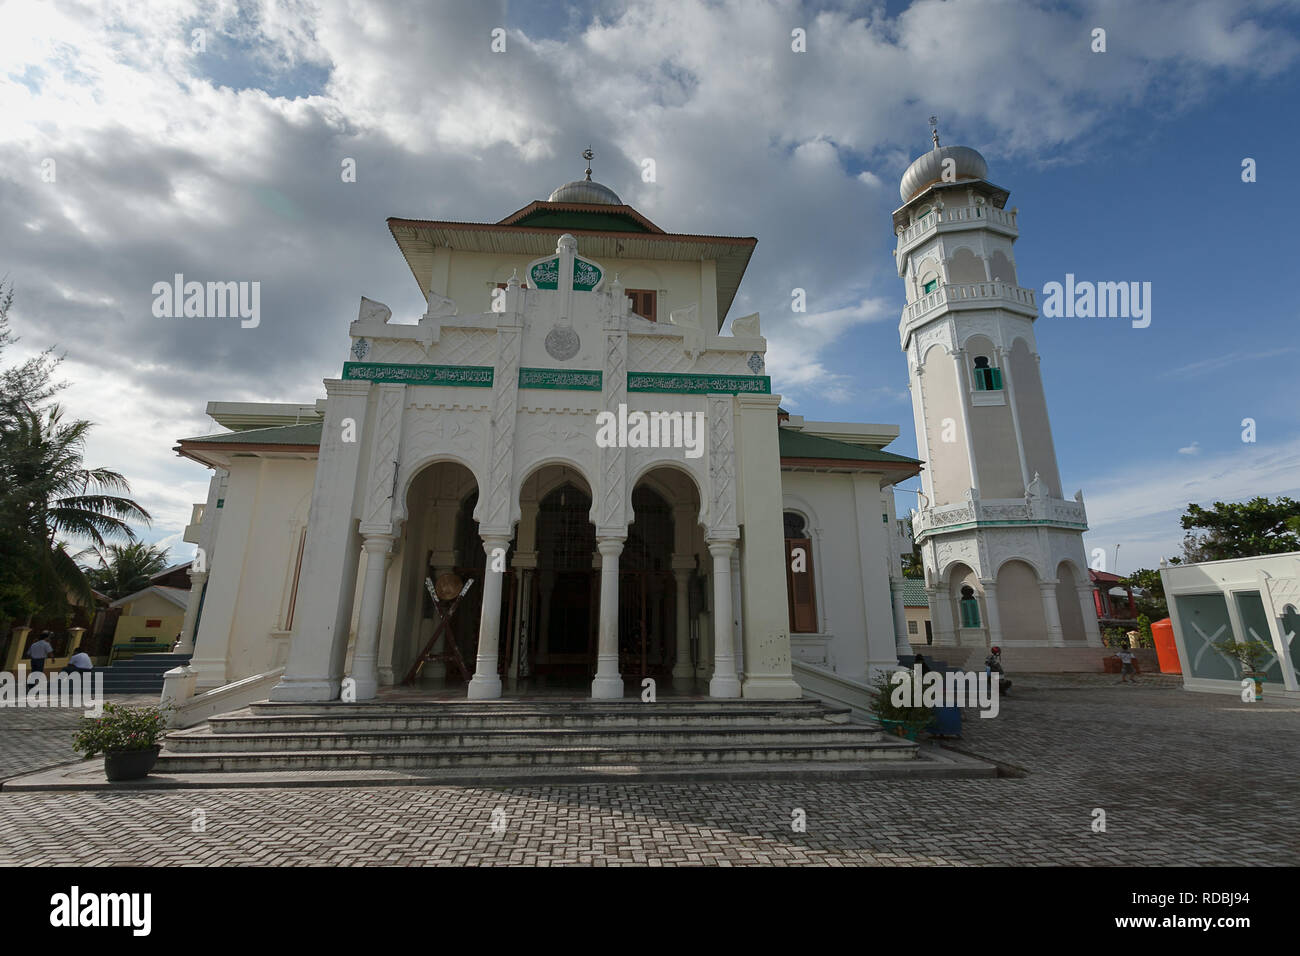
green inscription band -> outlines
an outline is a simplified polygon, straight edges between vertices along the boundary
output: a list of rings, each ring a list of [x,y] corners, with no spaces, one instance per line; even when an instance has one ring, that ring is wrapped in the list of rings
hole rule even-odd
[[[491,387],[493,383],[493,368],[489,366],[455,366],[412,364],[361,363],[346,362],[343,367],[343,379],[348,380],[363,380],[381,383],[427,386]]]
[[[519,387],[524,388],[602,391],[602,374],[600,370],[521,368],[519,372]]]
[[[627,392],[647,392],[696,394],[713,393],[744,393],[771,394],[770,376],[708,375],[694,374],[643,373],[628,373]]]

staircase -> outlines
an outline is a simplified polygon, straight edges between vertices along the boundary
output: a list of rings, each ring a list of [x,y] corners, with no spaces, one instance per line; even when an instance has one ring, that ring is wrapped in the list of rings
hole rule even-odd
[[[847,709],[833,709],[816,700],[750,701],[746,700],[670,699],[647,705],[636,698],[620,701],[542,699],[470,703],[463,701],[375,701],[353,704],[262,702],[167,736],[155,774],[264,773],[283,771],[405,771],[441,776],[490,777],[503,771],[535,775],[581,777],[583,772],[627,768],[631,773],[785,765],[842,769],[878,761],[912,761],[917,755],[917,745],[884,733],[874,724],[849,723]]]
[[[92,672],[103,675],[103,690],[106,695],[146,694],[160,695],[163,687],[163,675],[169,670],[191,659],[189,654],[159,654],[139,654],[131,658],[118,661],[107,667],[95,667]]]

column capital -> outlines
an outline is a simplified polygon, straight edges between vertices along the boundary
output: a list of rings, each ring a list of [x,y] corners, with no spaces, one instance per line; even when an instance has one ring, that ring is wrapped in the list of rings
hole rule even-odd
[[[1037,582],[1040,590],[1054,589],[1059,584],[1059,580],[1053,579],[1049,581],[1043,581]]]
[[[597,549],[602,557],[617,557],[621,554],[626,539],[622,537],[599,537],[597,540]]]
[[[694,555],[674,555],[672,559],[671,566],[674,571],[691,571],[695,570],[697,565]]]
[[[394,543],[395,537],[392,533],[365,533],[363,540],[363,549],[367,554],[388,552]]]
[[[716,558],[724,557],[729,558],[735,550],[738,542],[737,539],[707,539],[706,544],[711,555]]]

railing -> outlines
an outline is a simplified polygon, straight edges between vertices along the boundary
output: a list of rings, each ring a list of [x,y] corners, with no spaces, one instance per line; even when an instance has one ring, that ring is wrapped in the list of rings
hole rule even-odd
[[[913,517],[914,536],[946,527],[970,523],[1033,522],[1078,525],[1086,525],[1086,510],[1081,502],[1050,498],[1034,497],[1017,499],[977,499],[920,510]]]
[[[936,309],[949,304],[968,302],[976,302],[993,304],[994,300],[1011,303],[1020,306],[1037,310],[1035,292],[1004,281],[995,280],[981,282],[958,284],[945,284],[904,307],[902,318],[904,323],[910,322]]]
[[[932,210],[902,231],[898,237],[898,250],[930,232],[936,230],[940,224],[970,223],[975,222],[1001,226],[1018,232],[1017,213],[986,204],[948,207]]]

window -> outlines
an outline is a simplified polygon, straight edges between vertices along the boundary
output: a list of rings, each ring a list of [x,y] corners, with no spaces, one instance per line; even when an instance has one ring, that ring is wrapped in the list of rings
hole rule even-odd
[[[938,282],[937,278],[924,283],[922,287],[922,294],[929,294],[935,292],[937,289]]]
[[[653,290],[643,290],[629,289],[624,292],[632,301],[631,311],[636,314],[651,321],[656,321],[656,305],[657,293]]]
[[[918,622],[914,620],[907,622],[907,628],[909,635],[915,635],[919,633]]]
[[[977,628],[981,626],[980,612],[978,601],[975,597],[973,588],[964,585],[961,589],[960,610],[961,628]]]
[[[785,533],[785,553],[790,628],[792,633],[817,633],[817,626],[812,549],[812,543],[807,531],[805,518],[796,512],[786,511],[783,516]]]
[[[1000,368],[989,367],[989,359],[985,356],[977,356],[974,361],[975,365],[973,376],[976,390],[983,391],[994,391],[1002,389],[1002,378]]]

